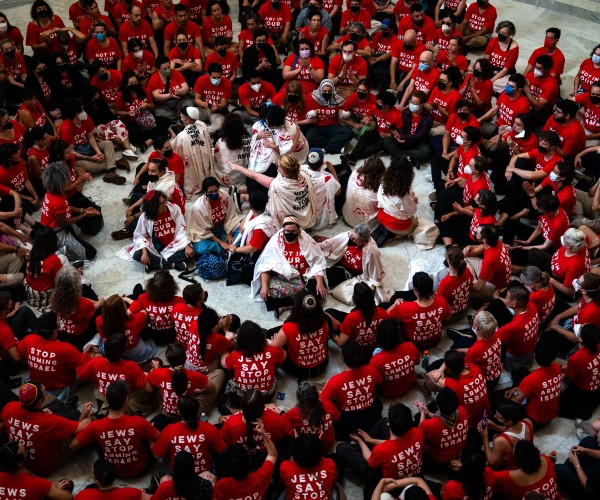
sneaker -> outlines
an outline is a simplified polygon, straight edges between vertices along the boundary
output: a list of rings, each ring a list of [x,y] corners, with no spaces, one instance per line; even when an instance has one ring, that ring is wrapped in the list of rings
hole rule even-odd
[[[126,157],[122,156],[119,160],[116,161],[115,165],[117,169],[125,170],[125,171],[129,172],[130,170],[130,166],[128,161]]]
[[[125,149],[122,154],[125,158],[135,160],[139,159],[135,152],[131,149]]]
[[[432,191],[429,195],[428,197],[430,201],[434,202],[437,201],[437,193],[436,191]]]
[[[340,159],[341,163],[344,165],[355,166],[356,164],[356,162],[350,159],[348,155],[344,154],[341,154]]]
[[[132,232],[127,230],[128,229],[120,229],[122,230],[115,231],[111,233],[111,237],[115,240],[119,241],[125,239],[132,238],[133,234]]]
[[[473,337],[473,332],[469,329],[460,330],[451,328],[447,328],[447,335],[451,340],[456,341],[460,339],[467,338],[472,339]]]
[[[123,196],[122,201],[125,205],[129,206],[131,201],[131,197],[124,197]]]
[[[586,421],[583,420],[579,418],[575,420],[575,427],[579,430],[586,435],[593,436],[596,434],[590,422]]]
[[[178,271],[182,272],[187,271],[187,264],[184,262],[178,262],[174,264],[173,263],[173,268]]]
[[[237,187],[233,185],[230,185],[228,188],[228,193],[230,197],[234,198],[236,193],[237,193]]]
[[[585,433],[582,429],[576,429],[576,434],[580,440],[582,440],[587,437],[589,437],[589,435]]]
[[[243,202],[241,196],[241,194],[236,192],[233,198],[235,206],[238,212],[240,213],[242,212],[242,208]]]
[[[103,181],[107,183],[111,183],[117,185],[121,185],[125,184],[126,180],[125,177],[120,176],[115,173],[115,172],[111,172],[106,174],[103,176]]]

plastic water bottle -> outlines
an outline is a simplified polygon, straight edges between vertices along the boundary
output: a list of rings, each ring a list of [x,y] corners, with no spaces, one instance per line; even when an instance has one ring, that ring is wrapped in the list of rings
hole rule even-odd
[[[556,451],[552,451],[549,457],[553,464],[556,464],[557,460],[557,455]]]
[[[429,365],[429,351],[427,350],[426,349],[423,353],[422,357],[421,366],[423,369],[427,370],[427,369]]]

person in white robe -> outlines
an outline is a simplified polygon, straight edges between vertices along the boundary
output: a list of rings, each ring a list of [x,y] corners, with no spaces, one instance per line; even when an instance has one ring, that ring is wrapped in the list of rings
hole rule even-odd
[[[234,254],[254,254],[257,258],[271,237],[276,233],[278,229],[272,217],[266,213],[266,207],[268,199],[265,193],[257,191],[250,196],[250,205],[251,209],[241,222],[239,229],[239,233],[232,245],[230,245],[229,251]]]
[[[385,171],[385,167],[382,161],[379,157],[374,155],[368,158],[362,166],[351,173],[347,186],[345,197],[345,202],[342,209],[342,213],[345,221],[349,226],[353,227],[359,224],[366,223],[373,229],[378,225],[377,214],[378,210],[377,203],[377,192],[382,178]]]
[[[249,135],[243,122],[238,114],[231,113],[226,116],[221,129],[221,135],[215,144],[214,151],[214,162],[215,176],[221,185],[226,187],[233,186],[237,187],[241,192],[245,192],[245,188],[246,180],[243,174],[231,169],[231,164],[237,164],[247,167],[250,153],[251,136]]]
[[[307,164],[301,166],[301,171],[309,175],[311,179],[315,192],[317,209],[316,221],[312,228],[314,230],[325,228],[335,223],[338,217],[336,210],[336,196],[341,195],[341,186],[338,180],[336,172],[331,162],[324,162],[325,151],[320,148],[312,148],[307,157]]]

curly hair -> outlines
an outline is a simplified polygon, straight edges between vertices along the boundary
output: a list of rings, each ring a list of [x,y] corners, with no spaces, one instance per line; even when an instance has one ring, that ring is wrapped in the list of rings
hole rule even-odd
[[[388,196],[393,196],[404,197],[409,193],[414,177],[414,170],[407,157],[403,156],[396,156],[392,158],[390,165],[385,172],[382,179],[383,189],[383,193]]]
[[[119,333],[125,333],[127,317],[127,307],[125,302],[121,296],[117,294],[114,294],[107,298],[102,308],[102,330],[104,338],[107,338],[112,335]]]
[[[81,276],[77,270],[69,266],[62,268],[57,275],[55,289],[51,298],[51,306],[53,311],[58,315],[64,318],[70,317],[76,310],[82,296],[82,291]]]
[[[305,381],[300,381],[298,387],[296,395],[297,399],[297,405],[300,411],[301,418],[309,423],[310,426],[317,427],[323,423],[325,416],[325,411],[317,389],[313,384]]]
[[[63,195],[67,186],[70,183],[68,167],[64,162],[51,162],[42,173],[42,180],[44,187],[48,193],[55,195]]]
[[[154,303],[164,303],[172,301],[179,289],[179,288],[172,275],[166,270],[160,270],[151,278],[146,283],[145,291],[150,301]]]
[[[286,178],[295,180],[299,180],[300,172],[300,165],[298,161],[292,154],[287,154],[280,157],[278,165],[285,173]]]
[[[161,191],[156,190],[154,196],[147,200],[147,194],[144,198],[142,204],[142,210],[146,217],[151,220],[154,220],[158,217],[160,205],[162,204],[161,197],[166,199],[166,195]]]
[[[238,334],[236,342],[236,349],[241,352],[247,357],[251,357],[259,353],[263,352],[267,344],[264,330],[257,324],[248,320],[242,323],[238,331]]]
[[[242,149],[244,137],[248,137],[247,130],[239,114],[235,113],[230,113],[226,115],[221,128],[221,138],[229,150],[237,150]]]
[[[326,316],[320,302],[311,292],[306,289],[302,289],[293,295],[293,305],[287,321],[292,323],[296,323],[300,334],[308,334],[316,331],[323,326],[326,321]]]
[[[358,168],[357,173],[358,175],[362,176],[362,187],[376,193],[386,170],[383,162],[378,155],[372,155],[364,162],[362,166]]]

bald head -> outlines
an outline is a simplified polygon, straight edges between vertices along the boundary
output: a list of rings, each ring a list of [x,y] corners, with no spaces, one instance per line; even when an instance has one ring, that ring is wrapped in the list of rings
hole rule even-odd
[[[414,45],[416,41],[417,34],[415,30],[410,29],[405,31],[403,38],[404,42],[409,44],[410,45]]]
[[[419,60],[419,62],[421,62],[425,63],[429,65],[432,65],[434,60],[434,53],[428,50],[424,50],[421,54]]]

